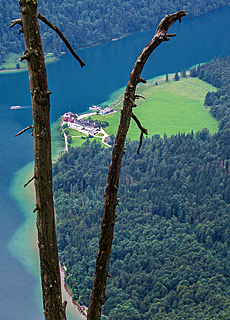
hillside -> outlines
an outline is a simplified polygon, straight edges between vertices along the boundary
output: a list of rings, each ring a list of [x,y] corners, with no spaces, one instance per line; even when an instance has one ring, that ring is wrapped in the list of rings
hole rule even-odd
[[[136,153],[138,142],[127,142],[121,175],[119,190],[120,204],[117,209],[118,216],[115,226],[115,232],[109,272],[112,276],[108,281],[105,304],[102,313],[115,320],[130,319],[229,319],[230,294],[229,290],[230,272],[229,266],[230,216],[230,190],[229,169],[230,151],[229,144],[230,132],[225,130],[211,137],[208,130],[204,129],[195,134],[179,134],[163,139],[156,135],[150,139],[145,139],[140,157]],[[72,149],[58,160],[54,166],[54,190],[57,218],[58,243],[61,263],[66,266],[66,280],[76,300],[87,305],[91,288],[97,251],[101,217],[103,209],[104,188],[112,150],[101,148],[100,144],[93,142],[80,148]]]
[[[163,1],[154,1],[144,0],[140,1],[134,0],[129,1],[111,0],[108,1],[104,0],[97,1],[87,0],[81,1],[73,0],[69,1],[65,0],[61,1],[57,0],[38,0],[38,11],[44,15],[64,33],[74,48],[90,46],[122,36],[129,32],[150,29],[156,26],[165,14],[175,12],[179,10],[185,10],[189,13],[190,17],[198,16],[216,9],[230,5],[227,0],[218,1],[212,0],[201,0],[197,1],[193,0],[175,1],[169,0]],[[0,32],[1,36],[0,51],[0,63],[4,61],[10,52],[21,54],[24,50],[23,39],[22,35],[18,36],[18,28],[16,27],[12,30],[9,28],[11,20],[18,19],[20,15],[18,1],[14,0],[2,0],[0,4]],[[66,48],[55,33],[43,24],[41,24],[41,30],[43,42],[43,46],[46,53],[52,52],[57,55],[66,50]]]
[[[229,115],[228,91],[229,81],[227,74],[229,58],[219,58],[191,70],[192,78],[177,82],[163,83],[154,86],[150,85],[139,89],[146,97],[146,101],[137,107],[135,113],[145,105],[152,106],[152,97],[161,94],[161,99],[170,94],[185,99],[181,105],[182,110],[188,98],[201,103],[200,107],[207,116],[209,107],[218,114],[224,114],[224,118],[220,117],[219,132],[211,135],[207,127],[196,132],[174,134],[169,137],[156,134],[144,140],[140,157],[136,153],[138,142],[128,140],[126,144],[126,152],[124,156],[119,187],[120,204],[117,208],[117,217],[109,273],[113,276],[108,281],[103,312],[110,320],[137,319],[176,319],[230,319],[230,271],[229,267],[230,219],[230,178]],[[104,149],[95,141],[89,145],[89,139],[81,148],[72,148],[58,160],[54,166],[54,192],[57,216],[57,229],[60,260],[66,268],[66,280],[74,297],[79,303],[87,305],[91,290],[103,207],[104,191],[111,154],[111,149]],[[213,84],[218,84],[218,90],[199,80],[196,75]],[[201,82],[206,88],[206,95],[202,89]],[[202,104],[204,97],[207,110]],[[197,83],[200,87],[196,93]]]

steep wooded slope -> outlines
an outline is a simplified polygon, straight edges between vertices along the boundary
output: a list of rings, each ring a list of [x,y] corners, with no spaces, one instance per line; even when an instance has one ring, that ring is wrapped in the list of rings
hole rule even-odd
[[[89,46],[115,38],[120,37],[129,32],[154,28],[165,15],[180,10],[184,10],[189,13],[190,17],[197,16],[228,5],[230,1],[226,0],[217,1],[213,0],[189,0],[179,1],[167,0],[163,1],[155,0],[156,1],[144,0],[140,1],[134,0],[127,1],[119,0],[99,0],[101,1],[87,0],[80,1],[74,0],[39,0],[39,5],[38,10],[44,15],[64,33],[75,49],[81,47]],[[18,36],[18,29],[10,30],[10,21],[19,18],[19,8],[17,0],[1,0],[0,7],[0,32],[1,36],[0,51],[0,63],[4,60],[8,52],[13,52],[20,53],[24,50],[22,36]],[[41,24],[43,44],[46,52],[54,52],[57,54],[62,51],[66,51],[66,48],[53,31]]]
[[[229,256],[230,233],[230,178],[229,171],[230,149],[229,145],[230,131],[224,131],[210,137],[208,130],[204,129],[194,136],[193,133],[186,135],[181,134],[163,139],[158,136],[145,140],[140,156],[136,155],[137,142],[128,142],[122,170],[119,190],[120,202],[117,211],[118,215],[115,227],[115,234],[109,272],[113,277],[107,281],[106,301],[102,311],[112,319],[207,319],[228,319],[230,302],[229,282],[230,282]],[[54,166],[54,187],[56,208],[58,220],[58,239],[61,262],[67,267],[66,278],[76,300],[87,305],[93,278],[103,204],[104,189],[111,155],[109,149],[102,149],[98,143],[86,144],[82,147],[70,150],[68,154],[64,154]]]

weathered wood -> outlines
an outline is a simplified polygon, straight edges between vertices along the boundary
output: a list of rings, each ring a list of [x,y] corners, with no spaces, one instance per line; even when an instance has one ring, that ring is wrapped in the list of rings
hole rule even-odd
[[[65,44],[71,53],[80,64],[82,68],[83,66],[84,68],[85,64],[84,61],[79,57],[73,49],[72,47],[66,38],[62,33],[59,28],[58,28],[54,25],[40,13],[38,13],[38,19],[40,19],[42,21],[57,33],[62,40]]]
[[[33,126],[31,125],[27,127],[16,134],[15,133],[15,137],[20,135],[27,131],[28,130],[33,128]]]
[[[43,296],[43,304],[45,320],[62,320],[66,319],[65,312],[65,304],[62,306],[60,275],[58,254],[56,237],[52,181],[51,141],[50,122],[50,93],[48,89],[46,71],[38,21],[37,4],[37,0],[20,0],[21,12],[21,17],[20,22],[24,36],[25,44],[25,52],[23,57],[27,60],[32,103],[33,125],[34,148],[35,166],[34,174],[35,178],[36,202],[37,220],[38,240]]]
[[[113,148],[112,157],[108,175],[105,197],[103,216],[101,226],[101,233],[99,241],[99,248],[96,262],[94,280],[92,292],[90,298],[87,320],[100,320],[102,304],[103,304],[107,278],[109,262],[112,244],[115,220],[116,215],[115,211],[117,203],[117,197],[119,178],[126,137],[129,127],[132,114],[132,109],[135,105],[135,93],[136,87],[139,82],[147,82],[140,75],[147,60],[154,49],[164,41],[168,41],[171,36],[175,36],[175,34],[171,35],[167,34],[169,27],[178,20],[181,21],[181,18],[187,14],[183,11],[180,11],[174,14],[166,16],[160,23],[156,31],[155,35],[149,43],[143,50],[139,56],[130,75],[130,77],[124,96],[123,106],[121,110],[120,122]]]

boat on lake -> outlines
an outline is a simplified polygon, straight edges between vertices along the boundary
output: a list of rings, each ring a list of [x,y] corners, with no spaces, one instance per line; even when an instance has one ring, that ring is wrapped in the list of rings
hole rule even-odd
[[[10,109],[20,109],[22,107],[20,106],[11,106]]]

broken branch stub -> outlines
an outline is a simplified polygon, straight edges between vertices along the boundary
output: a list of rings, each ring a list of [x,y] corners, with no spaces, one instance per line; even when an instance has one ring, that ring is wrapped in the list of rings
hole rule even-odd
[[[33,125],[31,125],[27,127],[16,134],[15,133],[15,137],[20,135],[27,131],[27,130],[32,129],[33,129]]]

